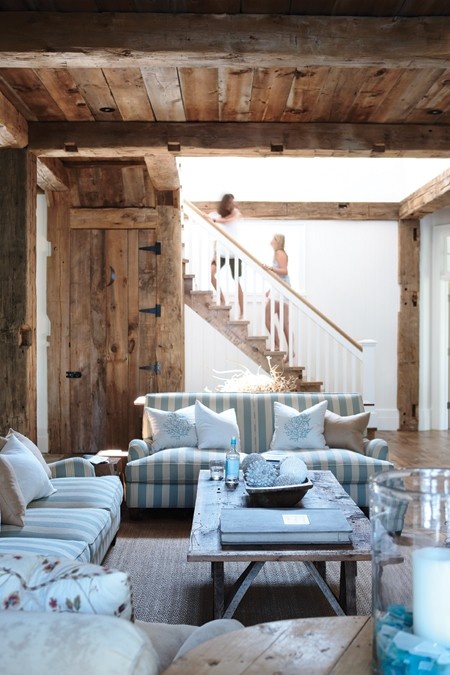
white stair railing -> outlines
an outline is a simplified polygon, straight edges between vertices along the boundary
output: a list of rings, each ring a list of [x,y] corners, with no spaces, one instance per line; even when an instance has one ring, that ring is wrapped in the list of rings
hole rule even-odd
[[[214,291],[211,281],[211,261],[216,254],[217,263],[215,302],[219,305],[222,292],[227,305],[231,305],[231,320],[239,317],[238,298],[238,276],[233,280],[227,263],[220,269],[219,258],[224,258],[226,263],[234,256],[236,272],[242,264],[241,284],[244,295],[244,319],[249,321],[248,336],[267,336],[267,349],[274,351],[278,328],[279,349],[286,352],[286,359],[289,365],[305,367],[307,381],[323,381],[323,390],[330,392],[362,392],[366,404],[374,404],[374,384],[375,378],[374,341],[369,340],[359,343],[355,341],[276,275],[264,268],[256,258],[190,202],[184,201],[183,243],[186,262],[186,273],[193,274],[194,290]],[[270,332],[266,326],[266,302],[270,308]],[[285,316],[288,324],[288,345],[282,328]],[[265,295],[270,290],[269,301]]]

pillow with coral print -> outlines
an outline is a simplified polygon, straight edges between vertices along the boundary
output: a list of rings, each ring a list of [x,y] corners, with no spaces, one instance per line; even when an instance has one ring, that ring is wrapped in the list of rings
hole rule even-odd
[[[278,402],[274,402],[274,432],[269,449],[273,452],[283,452],[287,450],[306,449],[326,449],[327,447],[324,436],[324,420],[327,407],[327,401],[323,401],[301,412],[291,407]]]
[[[128,573],[89,563],[81,563],[68,558],[57,557],[59,556],[7,554],[0,556],[0,610],[21,610],[31,612],[70,612],[80,614],[97,614],[115,616],[129,620],[133,618],[131,583]]]
[[[198,443],[195,422],[195,406],[194,405],[175,411],[165,411],[148,407],[145,407],[145,413],[151,426],[151,452],[154,453],[168,448],[187,447],[197,447]]]

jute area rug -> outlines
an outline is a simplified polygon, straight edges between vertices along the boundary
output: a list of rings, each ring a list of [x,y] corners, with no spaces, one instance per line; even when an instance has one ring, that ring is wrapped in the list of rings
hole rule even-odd
[[[136,618],[144,621],[200,625],[212,619],[212,587],[209,563],[188,563],[186,559],[192,516],[192,510],[150,510],[144,513],[138,521],[130,520],[125,506],[116,545],[109,550],[104,562],[107,566],[129,572],[131,578]],[[296,562],[267,562],[240,603],[234,617],[247,626],[263,622],[285,619],[324,616],[333,616],[334,612],[303,565]],[[371,612],[371,562],[359,562],[357,578],[357,614],[368,616]],[[225,563],[226,584],[230,586],[246,567],[244,563]],[[338,595],[340,563],[327,563],[327,581]]]

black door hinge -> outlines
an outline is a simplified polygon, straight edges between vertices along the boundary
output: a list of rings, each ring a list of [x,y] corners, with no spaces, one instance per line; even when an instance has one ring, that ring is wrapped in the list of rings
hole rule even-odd
[[[77,371],[66,371],[66,378],[72,379],[76,379],[81,378],[81,372]]]
[[[161,306],[160,304],[156,304],[155,306],[151,308],[147,308],[139,309],[139,312],[144,313],[146,313],[155,314],[156,318],[161,316]]]
[[[146,251],[150,251],[155,253],[155,255],[161,255],[161,242],[156,242],[155,245],[139,247],[139,250]]]
[[[156,374],[161,374],[161,366],[160,362],[157,361],[152,364],[147,365],[138,367],[141,370],[143,370],[152,372]]]

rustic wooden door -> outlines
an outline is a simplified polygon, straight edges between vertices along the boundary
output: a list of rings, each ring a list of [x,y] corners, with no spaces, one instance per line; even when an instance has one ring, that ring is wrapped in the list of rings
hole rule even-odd
[[[142,406],[133,404],[136,398],[152,390],[154,373],[150,368],[155,367],[157,310],[156,303],[157,256],[153,248],[155,244],[155,230],[101,229],[76,229],[71,231],[70,301],[70,364],[67,369],[70,382],[70,429],[72,452],[90,453],[113,448],[127,449],[129,441],[141,433]]]

